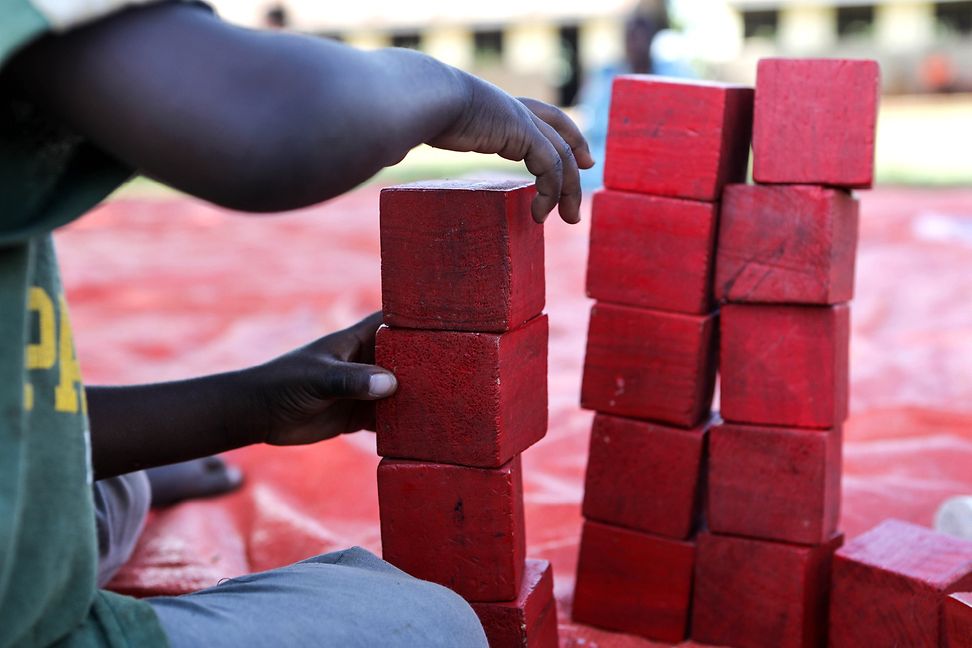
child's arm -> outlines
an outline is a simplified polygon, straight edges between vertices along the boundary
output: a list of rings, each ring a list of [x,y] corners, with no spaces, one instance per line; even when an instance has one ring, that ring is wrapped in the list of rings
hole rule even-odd
[[[86,389],[91,430],[92,463],[98,480],[139,469],[193,459],[256,443],[279,445],[307,444],[365,428],[374,429],[374,400],[391,395],[397,387],[393,374],[374,365],[374,335],[381,322],[381,313],[376,313],[351,327],[327,336],[265,364],[245,370],[175,382],[125,387],[93,387]]]
[[[228,207],[250,211],[278,211],[312,204],[345,192],[383,168],[400,161],[411,148],[423,142],[450,150],[496,153],[510,160],[523,160],[537,179],[538,194],[532,214],[539,221],[560,202],[560,214],[568,223],[579,220],[580,187],[577,168],[594,164],[581,134],[562,112],[538,101],[518,101],[492,85],[416,52],[393,49],[365,53],[330,41],[291,34],[260,32],[233,27],[198,6],[166,4],[129,10],[61,37],[48,37],[28,47],[11,62],[4,76],[24,89],[31,98],[126,163],[178,189]]]

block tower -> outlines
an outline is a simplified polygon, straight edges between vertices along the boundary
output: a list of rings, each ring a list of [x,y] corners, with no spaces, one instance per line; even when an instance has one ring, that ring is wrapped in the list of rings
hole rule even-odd
[[[543,228],[530,219],[533,185],[518,182],[484,183],[450,181],[406,185],[383,190],[380,201],[383,312],[385,325],[376,334],[376,363],[394,372],[399,384],[397,394],[377,404],[378,484],[383,558],[414,576],[448,586],[468,600],[482,621],[491,647],[556,648],[558,636],[551,567],[546,561],[525,560],[525,536],[520,453],[546,435],[548,318],[542,313],[545,297]]]
[[[710,429],[707,511],[708,528],[698,539],[692,627],[692,638],[703,643],[744,647],[818,646],[825,642],[832,556],[843,540],[839,530],[842,426],[848,414],[848,339],[858,226],[858,203],[849,190],[871,186],[880,73],[874,61],[766,59],[758,65],[753,129],[754,185],[729,184],[723,194],[714,288],[721,307],[720,358],[722,423]]]
[[[614,82],[607,146],[604,189],[594,195],[587,280],[587,294],[596,300],[591,312],[581,397],[582,406],[597,412],[593,424],[583,506],[584,522],[572,616],[579,622],[672,642],[686,638],[703,486],[706,437],[712,420],[710,409],[716,373],[717,318],[712,283],[720,195],[725,184],[745,180],[752,121],[753,89],[716,83],[690,83],[645,76],[623,76]]]

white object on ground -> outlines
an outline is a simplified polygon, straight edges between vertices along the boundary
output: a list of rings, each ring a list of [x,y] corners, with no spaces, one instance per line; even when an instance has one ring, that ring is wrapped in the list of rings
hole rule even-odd
[[[972,540],[972,496],[958,496],[946,500],[939,508],[935,515],[934,522],[934,527],[936,531],[962,538]]]

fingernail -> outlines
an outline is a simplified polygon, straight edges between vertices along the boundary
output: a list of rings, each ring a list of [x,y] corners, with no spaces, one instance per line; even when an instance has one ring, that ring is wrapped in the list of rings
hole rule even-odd
[[[232,465],[227,465],[225,475],[227,483],[234,487],[242,484],[244,476],[241,469]]]
[[[397,382],[393,375],[385,373],[377,373],[370,376],[369,383],[369,395],[377,398],[385,397],[392,394],[395,390]]]

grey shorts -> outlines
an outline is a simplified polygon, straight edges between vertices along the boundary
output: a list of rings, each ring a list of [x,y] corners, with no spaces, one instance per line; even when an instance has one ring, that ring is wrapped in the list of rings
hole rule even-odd
[[[411,577],[363,549],[357,547],[322,555],[286,567],[226,580],[211,588],[181,596],[146,599],[154,608],[172,647],[239,648],[273,646],[369,647],[486,648],[488,643],[478,618],[466,602],[449,589]],[[99,545],[99,582],[106,582],[130,556],[142,528],[152,495],[147,480],[140,472],[95,483],[95,498]]]
[[[108,479],[99,480],[94,483],[93,492],[99,555],[98,574],[98,587],[104,587],[115,574],[130,558],[138,539],[142,532],[151,501],[151,487],[144,472],[135,472]]]

